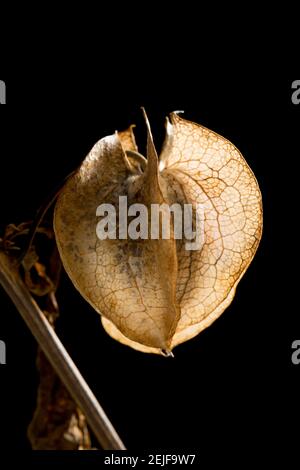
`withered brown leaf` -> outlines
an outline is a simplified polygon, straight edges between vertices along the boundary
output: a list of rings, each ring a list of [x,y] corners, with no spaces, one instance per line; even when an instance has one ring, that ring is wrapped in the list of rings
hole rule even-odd
[[[260,240],[262,229],[262,205],[260,191],[254,175],[239,151],[226,139],[202,126],[181,118],[177,113],[172,113],[166,123],[166,137],[159,160],[156,153],[148,121],[145,115],[148,130],[147,159],[138,153],[132,129],[106,137],[96,143],[74,176],[69,179],[63,189],[56,204],[54,222],[57,243],[64,266],[76,288],[101,316],[104,328],[115,339],[140,351],[170,355],[175,346],[195,336],[219,317],[232,301],[238,283],[252,260]],[[175,239],[172,221],[170,239],[98,239],[96,232],[96,209],[102,203],[111,203],[118,209],[119,195],[127,195],[128,205],[138,202],[150,209],[151,204],[193,204],[202,204],[205,241],[200,250],[186,251],[184,239]]]

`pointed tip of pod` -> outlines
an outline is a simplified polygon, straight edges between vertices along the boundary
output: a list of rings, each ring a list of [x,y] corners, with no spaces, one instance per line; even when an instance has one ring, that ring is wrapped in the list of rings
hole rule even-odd
[[[174,355],[172,351],[167,349],[161,349],[160,351],[163,356],[166,357],[170,357],[174,358]]]
[[[150,193],[154,193],[158,194],[160,190],[159,188],[158,175],[158,157],[156,149],[154,143],[150,125],[145,109],[142,106],[142,110],[146,125],[147,131],[147,168],[145,172],[145,182],[149,189]]]

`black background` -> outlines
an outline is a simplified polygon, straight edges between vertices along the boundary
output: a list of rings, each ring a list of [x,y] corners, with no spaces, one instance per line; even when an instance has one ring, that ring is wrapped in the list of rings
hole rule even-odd
[[[214,324],[195,338],[175,349],[175,359],[169,359],[140,353],[115,342],[103,330],[98,316],[80,296],[64,273],[58,293],[61,309],[57,332],[113,423],[129,450],[196,449],[200,455],[211,449],[212,454],[225,451],[231,458],[242,449],[246,458],[263,454],[267,459],[282,450],[282,439],[288,440],[284,452],[291,453],[299,436],[299,385],[300,367],[291,363],[291,343],[300,337],[299,310],[296,303],[298,280],[292,270],[296,261],[298,237],[298,212],[293,204],[297,196],[298,143],[300,108],[291,103],[291,80],[244,71],[229,66],[214,74],[198,67],[188,68],[184,63],[178,68],[171,65],[128,68],[113,61],[113,69],[96,62],[79,74],[78,68],[53,71],[46,69],[30,75],[24,69],[17,77],[1,76],[7,83],[7,105],[0,108],[1,183],[0,188],[1,226],[31,219],[46,196],[83,158],[98,139],[135,123],[138,127],[138,144],[145,136],[139,107],[145,105],[158,149],[164,136],[164,118],[171,110],[184,109],[186,118],[202,124],[226,137],[238,147],[255,173],[262,191],[264,206],[264,233],[258,252],[239,286],[233,303]],[[35,369],[36,343],[7,296],[0,291],[0,338],[7,344],[7,365],[0,367],[1,450],[25,451],[30,449],[26,436],[26,429],[34,411],[38,378]]]

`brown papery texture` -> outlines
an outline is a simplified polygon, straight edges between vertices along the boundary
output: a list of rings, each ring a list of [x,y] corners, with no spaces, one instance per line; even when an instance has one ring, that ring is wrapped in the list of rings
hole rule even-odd
[[[138,153],[132,129],[106,137],[97,142],[74,176],[70,177],[59,196],[55,209],[54,226],[59,251],[65,268],[76,288],[101,316],[104,328],[115,339],[140,351],[169,355],[175,346],[195,336],[217,319],[232,301],[237,285],[253,258],[261,237],[262,227],[262,207],[261,196],[256,179],[240,152],[226,139],[202,126],[181,118],[173,112],[166,122],[166,138],[159,160],[156,152],[148,120],[145,114],[148,131],[147,159]],[[99,205],[105,203],[113,204],[118,214],[119,196],[128,196],[128,206],[134,203],[143,203],[150,210],[151,204],[192,204],[193,208],[200,203],[203,209],[203,243],[200,250],[186,250],[186,239],[175,240],[172,219],[169,239],[151,239],[99,240],[96,234],[97,217],[96,210]]]

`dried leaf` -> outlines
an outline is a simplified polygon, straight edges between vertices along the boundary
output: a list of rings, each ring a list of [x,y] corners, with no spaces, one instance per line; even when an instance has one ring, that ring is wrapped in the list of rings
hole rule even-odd
[[[57,202],[54,221],[57,242],[64,266],[75,286],[85,298],[102,316],[103,326],[112,337],[121,342],[141,351],[170,355],[175,346],[195,336],[219,317],[231,302],[235,293],[236,286],[252,260],[260,240],[262,228],[262,207],[260,191],[254,175],[240,153],[229,141],[204,127],[181,118],[173,112],[166,126],[167,135],[161,155],[158,161],[148,121],[145,115],[148,130],[147,161],[138,153],[132,129],[101,139],[93,148],[75,175],[68,180]],[[150,212],[152,204],[178,205],[192,204],[194,221],[197,204],[202,206],[204,239],[200,250],[186,250],[187,238],[175,239],[174,223],[171,219],[170,239],[151,239],[151,221],[149,221],[148,239],[99,239],[96,234],[97,223],[96,210],[100,204],[108,203],[119,209],[119,196],[128,196],[128,205],[141,202]],[[117,229],[121,226],[120,216],[117,220]]]
[[[85,417],[77,406],[49,363],[42,351],[38,349],[37,365],[40,376],[40,381],[38,390],[37,403],[34,415],[28,429],[28,437],[33,450],[78,450],[91,448],[90,438]]]

